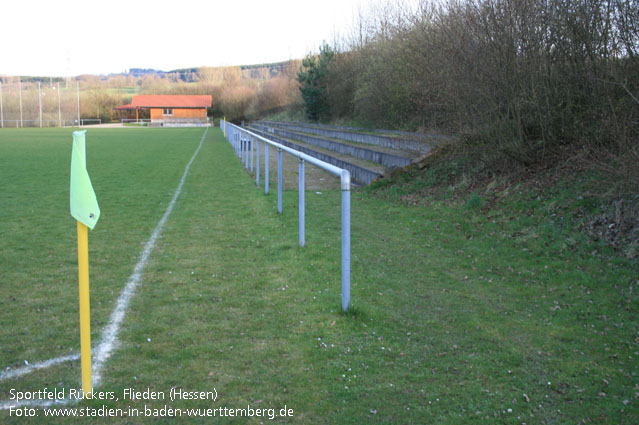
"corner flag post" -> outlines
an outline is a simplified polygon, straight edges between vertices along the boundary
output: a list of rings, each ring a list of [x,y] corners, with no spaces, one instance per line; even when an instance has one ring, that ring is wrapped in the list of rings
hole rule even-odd
[[[71,214],[77,221],[78,247],[79,308],[80,316],[82,388],[84,394],[92,393],[90,321],[89,263],[88,258],[88,229],[94,229],[100,215],[100,211],[97,201],[86,167],[85,131],[74,131],[73,136],[73,142],[70,178],[70,208]]]
[[[92,366],[91,351],[90,316],[89,266],[88,257],[88,227],[83,223],[77,220],[78,254],[79,301],[80,323],[81,347],[81,363],[82,389],[85,394],[92,393],[92,375],[91,370]]]

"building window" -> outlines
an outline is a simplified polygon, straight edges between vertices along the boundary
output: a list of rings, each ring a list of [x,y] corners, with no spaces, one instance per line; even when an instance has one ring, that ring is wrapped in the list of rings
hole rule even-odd
[[[173,114],[173,109],[171,108],[164,108],[163,111],[163,115],[166,116],[172,116]]]

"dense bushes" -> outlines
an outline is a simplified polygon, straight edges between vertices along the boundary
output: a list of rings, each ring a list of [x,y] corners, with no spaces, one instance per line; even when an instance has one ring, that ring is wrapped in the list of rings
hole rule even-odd
[[[584,147],[599,164],[639,186],[639,57],[639,1],[499,0],[452,0],[437,6],[424,0],[416,9],[386,8],[361,21],[350,40],[343,40],[329,68],[327,87],[330,118],[348,119],[375,126],[414,129],[435,128],[469,135],[485,157],[509,158],[521,164],[529,165],[542,160],[560,146]]]

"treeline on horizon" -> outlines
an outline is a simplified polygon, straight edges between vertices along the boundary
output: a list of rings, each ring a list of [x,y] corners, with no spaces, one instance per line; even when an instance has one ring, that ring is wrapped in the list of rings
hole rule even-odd
[[[204,67],[166,72],[152,72],[153,70],[136,70],[132,73],[104,76],[82,75],[69,79],[57,77],[32,77],[0,76],[2,87],[3,115],[6,126],[15,126],[20,117],[20,102],[22,102],[22,116],[25,126],[39,126],[40,100],[46,126],[55,126],[61,114],[63,120],[75,120],[77,116],[77,86],[80,93],[80,115],[82,119],[100,118],[103,122],[117,121],[123,114],[112,108],[130,103],[135,94],[210,94],[213,98],[213,106],[208,110],[209,116],[225,116],[232,121],[239,121],[248,117],[256,117],[269,112],[281,110],[293,104],[299,104],[299,93],[296,75],[300,65],[299,59],[285,62],[244,66],[214,67]],[[38,98],[38,83],[42,97]]]
[[[422,1],[412,8],[400,3],[381,3],[379,7],[361,18],[350,35],[320,49],[319,53],[306,57],[298,76],[308,119],[327,122],[344,121],[375,127],[414,130],[442,130],[461,135],[464,145],[493,165],[511,162],[525,166],[535,165],[559,150],[579,150],[610,172],[639,188],[639,1],[565,0],[452,0],[443,2]]]

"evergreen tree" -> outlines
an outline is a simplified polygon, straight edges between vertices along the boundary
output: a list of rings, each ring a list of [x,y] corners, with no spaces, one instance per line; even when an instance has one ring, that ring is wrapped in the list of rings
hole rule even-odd
[[[319,55],[308,55],[303,61],[297,75],[297,79],[300,84],[300,89],[305,106],[307,117],[314,121],[322,120],[328,117],[329,108],[328,95],[328,85],[329,65],[334,59],[335,52],[325,42],[320,48]]]

